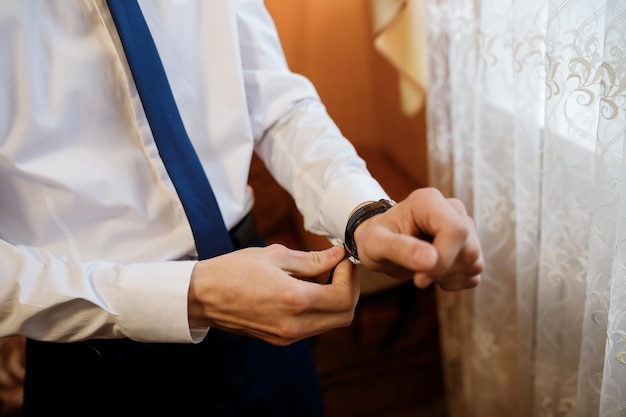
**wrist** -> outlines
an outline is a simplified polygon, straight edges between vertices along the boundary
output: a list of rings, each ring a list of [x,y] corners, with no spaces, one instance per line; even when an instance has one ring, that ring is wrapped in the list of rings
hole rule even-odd
[[[348,221],[345,232],[344,245],[348,258],[351,262],[356,264],[360,263],[358,249],[355,240],[355,233],[358,227],[374,216],[385,212],[396,204],[393,200],[382,199],[377,201],[368,203],[363,205],[353,212]]]
[[[188,320],[190,329],[199,328],[204,328],[209,327],[209,324],[203,302],[201,301],[202,295],[206,290],[202,288],[201,282],[205,282],[197,277],[201,275],[201,271],[204,266],[204,263],[199,261],[195,265],[192,271],[189,285],[187,301],[188,299]]]

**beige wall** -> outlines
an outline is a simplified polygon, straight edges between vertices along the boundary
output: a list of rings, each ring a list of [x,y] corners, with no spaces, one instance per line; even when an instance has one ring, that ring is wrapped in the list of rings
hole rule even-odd
[[[411,119],[402,115],[399,106],[396,72],[373,48],[369,4],[369,0],[266,0],[266,4],[275,19],[288,61],[293,70],[310,78],[316,86],[329,112],[343,132],[358,147],[373,147],[390,156],[400,169],[420,185],[427,184],[427,172],[425,152],[425,123],[423,111]]]

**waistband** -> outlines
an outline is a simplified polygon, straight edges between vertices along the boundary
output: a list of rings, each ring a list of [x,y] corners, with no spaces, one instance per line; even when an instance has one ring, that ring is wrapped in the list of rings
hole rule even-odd
[[[242,220],[229,231],[229,234],[235,250],[255,246],[263,246],[264,243],[258,231],[254,217],[250,211]]]

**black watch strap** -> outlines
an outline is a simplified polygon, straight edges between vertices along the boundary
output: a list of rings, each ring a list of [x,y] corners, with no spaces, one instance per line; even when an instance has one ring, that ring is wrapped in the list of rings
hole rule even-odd
[[[395,202],[391,200],[382,199],[375,202],[369,203],[361,207],[354,212],[348,221],[345,232],[344,247],[348,258],[351,262],[356,264],[360,263],[357,247],[354,238],[354,233],[357,227],[364,221],[377,214],[383,213],[396,204]]]

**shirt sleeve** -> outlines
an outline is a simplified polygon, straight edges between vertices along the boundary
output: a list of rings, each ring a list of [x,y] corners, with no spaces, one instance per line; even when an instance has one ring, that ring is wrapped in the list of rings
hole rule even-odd
[[[119,338],[124,337],[143,342],[167,342],[190,343],[199,341],[204,335],[200,334],[193,337],[189,329],[187,313],[187,292],[194,261],[121,264],[101,261],[81,263],[71,259],[55,257],[45,250],[13,245],[0,241],[0,336],[20,335],[39,340],[69,342],[98,338]]]
[[[246,93],[257,153],[264,162],[275,179],[291,194],[304,218],[305,228],[314,233],[327,236],[335,243],[341,242],[350,212],[361,203],[390,197],[370,174],[365,163],[357,154],[354,147],[343,135],[328,114],[311,82],[306,78],[289,70],[275,26],[262,0],[239,0],[237,12],[241,55]]]

